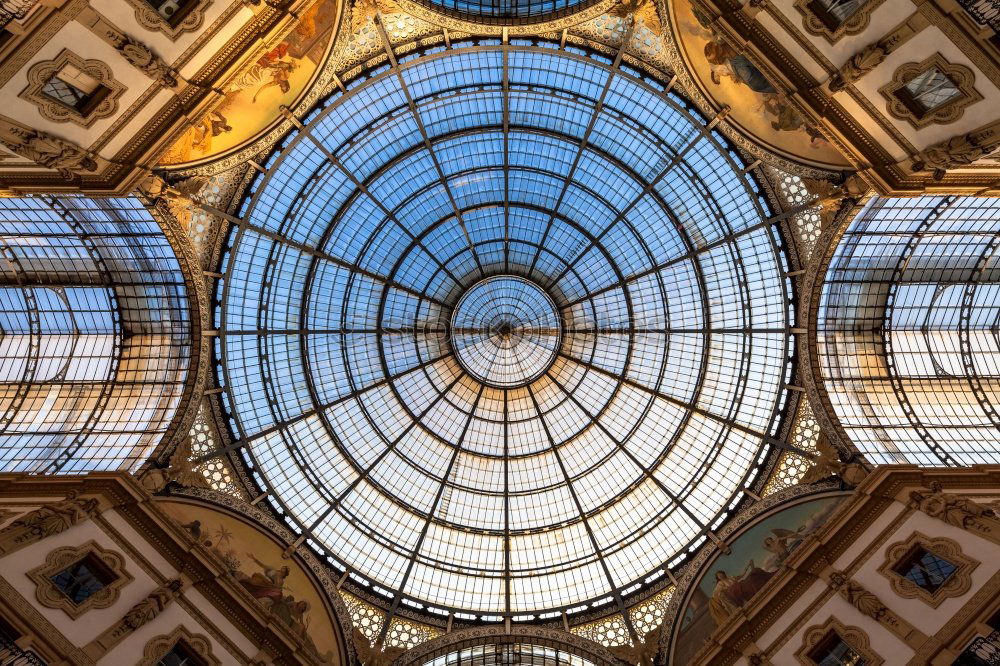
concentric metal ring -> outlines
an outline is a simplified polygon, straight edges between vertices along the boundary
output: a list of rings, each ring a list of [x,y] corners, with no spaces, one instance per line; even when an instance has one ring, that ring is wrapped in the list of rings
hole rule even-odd
[[[549,296],[537,285],[520,277],[500,275],[488,278],[473,285],[460,299],[452,315],[451,328],[451,342],[458,360],[470,375],[491,387],[510,388],[527,385],[544,373],[553,363],[561,343],[562,327],[554,304]]]

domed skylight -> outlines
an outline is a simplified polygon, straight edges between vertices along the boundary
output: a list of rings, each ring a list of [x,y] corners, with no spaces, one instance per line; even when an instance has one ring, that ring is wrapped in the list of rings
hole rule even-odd
[[[766,462],[790,370],[790,307],[778,237],[742,164],[681,98],[633,72],[579,52],[515,43],[461,47],[415,56],[330,99],[269,163],[230,238],[219,314],[221,371],[235,436],[257,480],[314,546],[389,599],[495,617],[578,607],[585,602],[616,599],[661,575],[663,566],[677,563],[733,510]]]

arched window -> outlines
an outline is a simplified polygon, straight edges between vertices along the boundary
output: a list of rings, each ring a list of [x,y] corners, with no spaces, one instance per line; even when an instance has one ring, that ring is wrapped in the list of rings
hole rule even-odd
[[[54,473],[133,468],[146,459],[171,424],[183,394],[191,363],[191,321],[187,291],[176,255],[155,219],[137,199],[94,199],[75,197],[0,198],[0,467],[2,471]]]
[[[967,465],[1000,461],[1000,273],[997,262],[1000,243],[1000,198],[923,197],[910,199],[876,199],[866,206],[844,235],[828,269],[820,303],[817,344],[822,372],[833,408],[855,445],[874,463],[913,463],[927,465]]]

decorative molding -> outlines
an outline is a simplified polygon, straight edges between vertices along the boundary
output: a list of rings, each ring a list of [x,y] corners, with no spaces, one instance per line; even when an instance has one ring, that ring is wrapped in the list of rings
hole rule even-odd
[[[919,599],[933,608],[937,608],[946,598],[959,597],[968,592],[971,586],[971,573],[980,563],[970,557],[964,555],[958,542],[944,537],[935,538],[929,537],[919,532],[914,532],[908,539],[894,543],[887,548],[884,561],[877,571],[887,578],[894,592],[901,597],[909,599]],[[954,565],[956,569],[947,580],[934,592],[929,591],[900,574],[895,570],[902,560],[918,546]]]
[[[151,31],[163,33],[170,39],[175,41],[181,34],[196,30],[201,27],[204,20],[204,13],[211,0],[187,0],[194,4],[176,25],[172,25],[168,20],[161,15],[145,0],[127,0],[132,6],[135,12],[135,18],[139,24]]]
[[[931,482],[929,490],[914,490],[909,493],[909,506],[930,516],[994,542],[1000,545],[1000,521],[995,516],[991,507],[979,504],[962,496],[944,492],[940,482]]]
[[[43,117],[54,122],[71,122],[84,127],[89,127],[98,119],[113,116],[118,110],[118,99],[125,90],[125,86],[114,78],[111,68],[105,63],[95,59],[84,59],[67,49],[63,49],[54,59],[35,62],[27,72],[28,85],[18,96],[35,105]],[[41,91],[50,79],[66,65],[71,65],[96,80],[107,91],[94,107],[84,114],[50,97]]]
[[[181,594],[184,584],[181,579],[172,579],[163,584],[158,586],[145,597],[131,607],[119,621],[110,627],[85,647],[85,651],[97,660],[132,633],[153,620],[164,610]]]
[[[261,529],[274,535],[280,541],[292,546],[298,538],[269,513],[236,497],[215,490],[200,488],[178,488],[171,493],[173,499],[182,499],[217,507],[243,517]],[[305,545],[297,545],[294,550],[303,565],[303,569],[311,574],[326,598],[332,611],[331,615],[341,630],[344,638],[348,661],[353,663],[355,659],[354,647],[349,637],[352,624],[349,611],[338,590],[337,582],[329,568],[314,556]]]
[[[916,636],[916,643],[922,643],[923,635],[918,632],[905,620],[892,610],[873,593],[854,580],[845,571],[831,570],[829,574],[828,585],[857,610],[885,627],[890,631],[912,645],[911,636]]]
[[[107,35],[115,49],[120,52],[129,63],[161,86],[167,88],[175,88],[178,84],[178,73],[144,43],[124,33],[109,31]]]
[[[950,63],[938,52],[918,63],[906,63],[897,68],[892,77],[891,81],[879,89],[880,94],[886,99],[889,114],[895,118],[906,121],[917,129],[933,124],[946,124],[954,122],[961,118],[967,107],[982,100],[982,96],[974,87],[975,76],[972,70],[963,65]],[[920,115],[900,98],[900,91],[915,77],[935,67],[953,82],[959,90],[960,95]]]
[[[77,491],[73,491],[64,500],[48,503],[22,516],[0,531],[0,555],[7,555],[35,542],[64,531],[75,525],[85,521],[98,513],[99,501],[95,498],[78,499]]]
[[[764,496],[761,500],[750,505],[719,530],[716,535],[722,540],[720,545],[708,540],[677,576],[676,590],[668,602],[663,619],[664,630],[661,636],[661,651],[667,663],[671,663],[674,645],[681,623],[681,611],[685,608],[687,599],[699,578],[699,573],[714,561],[714,556],[721,552],[719,547],[734,540],[743,527],[764,517],[773,511],[783,509],[803,501],[829,495],[830,491],[840,491],[840,483],[836,481],[827,481],[811,485],[795,485]]]
[[[831,28],[822,20],[811,6],[816,0],[795,0],[794,6],[803,16],[803,28],[810,34],[824,37],[832,45],[845,36],[858,34],[862,32],[868,27],[873,11],[881,5],[884,0],[869,0],[854,13],[835,28]]]
[[[117,601],[123,588],[134,580],[125,567],[125,559],[121,554],[103,548],[92,540],[77,547],[60,547],[48,553],[44,564],[25,573],[36,584],[36,598],[41,605],[48,608],[62,609],[69,617],[75,620],[91,609],[101,609],[110,607]],[[88,556],[92,556],[101,562],[114,577],[114,580],[78,604],[65,595],[51,580],[54,575]]]
[[[816,666],[816,662],[808,656],[830,633],[835,633],[856,652],[863,658],[866,666],[879,666],[885,662],[879,655],[872,651],[870,638],[861,628],[843,624],[831,616],[824,624],[811,627],[806,630],[802,646],[796,651],[795,656],[798,663],[803,666]]]
[[[143,652],[143,657],[136,666],[156,666],[165,655],[179,642],[192,651],[209,666],[220,666],[222,662],[212,653],[209,639],[201,634],[193,634],[183,626],[179,626],[169,634],[157,636],[149,641],[145,646]]]
[[[36,606],[23,597],[0,575],[0,609],[4,610],[8,620],[21,623],[18,629],[33,632],[37,638],[33,642],[32,648],[37,649],[43,645],[59,655],[75,666],[91,666],[95,663],[79,648],[71,642],[46,619]],[[51,663],[56,663],[56,658]]]

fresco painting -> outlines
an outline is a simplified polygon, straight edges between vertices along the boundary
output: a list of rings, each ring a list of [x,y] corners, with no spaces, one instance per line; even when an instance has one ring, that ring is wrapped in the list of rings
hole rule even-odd
[[[206,507],[170,501],[158,504],[187,531],[189,535],[219,558],[239,584],[260,604],[293,633],[300,637],[321,663],[333,666],[339,665],[336,632],[321,595],[303,569],[294,560],[282,558],[283,549],[274,541],[248,524],[229,515]]]
[[[224,98],[221,103],[188,128],[160,160],[162,166],[176,166],[218,156],[255,138],[278,118],[280,105],[291,105],[307,88],[325,57],[335,32],[338,0],[317,0],[302,16],[297,25],[282,39],[271,45],[257,60],[247,64],[224,88]]]
[[[669,4],[673,13],[676,36],[683,55],[693,74],[699,81],[705,93],[721,104],[731,105],[730,119],[759,140],[779,153],[802,156],[821,165],[837,167],[849,165],[842,156],[803,115],[799,113],[750,60],[714,35],[708,19],[692,6],[689,0],[677,0]]]
[[[834,496],[804,502],[770,515],[748,529],[731,544],[731,552],[720,556],[701,572],[701,576],[687,601],[681,617],[681,624],[676,642],[674,663],[685,664],[691,660],[714,630],[753,598],[781,568],[784,562],[803,539],[823,525],[843,500],[843,496]]]

